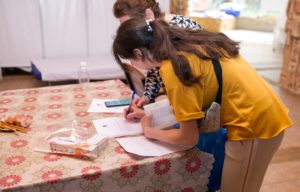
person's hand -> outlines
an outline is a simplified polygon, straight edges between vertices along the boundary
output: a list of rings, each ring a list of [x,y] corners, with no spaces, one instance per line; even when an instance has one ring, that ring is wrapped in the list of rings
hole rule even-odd
[[[130,107],[124,109],[124,115],[126,120],[131,121],[138,121],[145,116],[145,114],[144,110],[138,107],[133,103],[132,102],[131,107]],[[129,109],[130,108],[130,111],[128,111]]]
[[[140,123],[143,128],[144,134],[145,136],[149,138],[149,134],[152,128],[151,127],[152,117],[150,116],[145,115],[141,120]]]
[[[150,103],[150,101],[148,97],[144,96],[142,97],[138,97],[134,98],[133,103],[138,107],[143,107],[145,105]]]

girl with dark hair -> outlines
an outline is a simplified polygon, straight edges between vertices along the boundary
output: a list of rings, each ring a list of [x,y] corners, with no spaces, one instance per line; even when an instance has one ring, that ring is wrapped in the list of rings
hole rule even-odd
[[[184,30],[169,26],[165,21],[157,19],[151,22],[146,22],[142,19],[130,19],[122,24],[119,28],[113,44],[113,53],[117,61],[121,63],[120,58],[131,59],[135,65],[148,70],[158,67],[170,103],[173,108],[176,119],[180,125],[179,129],[160,130],[151,126],[151,117],[145,115],[141,109],[134,106],[127,117],[128,121],[139,117],[146,137],[181,146],[192,147],[197,145],[199,134],[197,121],[205,117],[205,111],[215,99],[218,87],[218,83],[214,71],[212,60],[219,60],[222,70],[223,80],[221,119],[222,127],[226,127],[228,140],[225,147],[225,157],[221,187],[221,192],[259,192],[266,170],[284,135],[284,130],[293,124],[288,115],[288,110],[280,100],[272,91],[267,84],[245,60],[239,54],[239,44],[221,33],[216,33],[201,31]]]
[[[131,18],[137,18],[154,20],[155,19],[160,18],[167,22],[170,25],[182,28],[196,30],[200,30],[201,26],[197,22],[190,19],[184,16],[179,15],[175,15],[162,13],[158,3],[154,0],[117,0],[114,5],[113,10],[115,17],[119,19],[120,23],[122,23],[127,20]],[[152,101],[159,95],[160,89],[164,87],[158,70],[159,69],[155,68],[147,72],[146,76],[144,96],[142,98],[138,98],[134,101],[140,106],[147,104]]]

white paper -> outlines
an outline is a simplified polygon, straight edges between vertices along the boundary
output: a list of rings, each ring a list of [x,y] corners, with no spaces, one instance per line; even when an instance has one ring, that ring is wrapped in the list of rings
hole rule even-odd
[[[171,108],[168,99],[165,99],[157,101],[154,103],[143,106],[146,114],[151,116],[152,118],[152,127],[154,127],[160,129],[168,128],[168,127],[172,126],[177,123],[172,109]]]
[[[143,129],[139,122],[130,122],[121,117],[109,117],[111,118],[106,118],[95,120],[93,120],[93,123],[96,128],[98,134],[102,134],[106,135],[110,137],[118,137],[134,135],[139,135],[143,133]]]
[[[87,112],[102,112],[119,113],[123,113],[124,109],[129,106],[110,107],[106,107],[105,102],[108,101],[115,100],[119,100],[117,99],[108,99],[104,100],[98,99],[93,99],[93,100]]]
[[[142,135],[139,136],[129,137],[118,138],[116,139],[119,144],[128,152],[142,156],[159,156],[168,154],[180,151],[183,151],[188,149],[187,147],[183,147],[169,144],[155,140],[151,140]]]

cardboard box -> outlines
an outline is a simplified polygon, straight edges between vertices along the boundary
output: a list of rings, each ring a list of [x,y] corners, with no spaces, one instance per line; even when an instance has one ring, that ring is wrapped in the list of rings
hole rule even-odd
[[[235,29],[236,23],[236,19],[234,18],[219,18],[201,17],[191,17],[191,18],[199,23],[205,30],[214,32],[218,32],[226,30],[231,30]]]
[[[92,159],[94,159],[98,157],[103,149],[108,145],[108,137],[97,134],[95,134],[95,135],[88,139],[87,139],[85,143],[77,144],[70,140],[66,139],[63,138],[65,137],[55,137],[49,140],[50,147],[52,152],[57,153],[59,153],[73,156],[81,158]]]

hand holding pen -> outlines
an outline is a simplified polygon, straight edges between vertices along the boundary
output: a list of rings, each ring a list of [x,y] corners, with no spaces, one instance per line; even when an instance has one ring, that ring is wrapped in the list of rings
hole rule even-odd
[[[132,95],[132,99],[131,103],[127,109],[125,109],[125,119],[129,121],[138,121],[143,117],[145,116],[144,110],[140,108],[134,103],[134,98],[135,94],[134,91]]]
[[[131,102],[128,109],[126,113],[126,115],[127,117],[130,112],[131,114],[131,110],[133,103],[133,102],[135,95],[135,91],[133,91],[132,94],[131,98]]]

